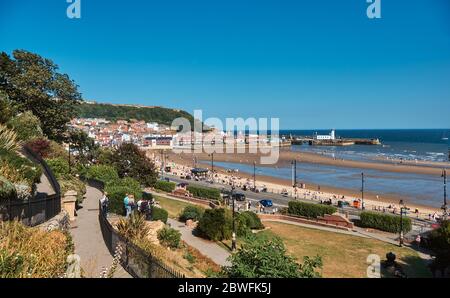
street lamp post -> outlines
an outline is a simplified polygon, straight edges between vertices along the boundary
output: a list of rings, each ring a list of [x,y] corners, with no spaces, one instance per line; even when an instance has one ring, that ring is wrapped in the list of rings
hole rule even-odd
[[[297,185],[297,162],[298,161],[294,160],[290,163],[293,165],[292,173],[293,187],[296,187]]]
[[[402,247],[404,243],[403,225],[403,218],[404,208],[405,208],[403,200],[400,200],[399,204],[400,206],[400,231],[399,246]]]
[[[71,173],[71,148],[70,139],[68,142],[68,159],[69,173]]]
[[[231,192],[232,206],[232,231],[233,229],[232,238],[232,251],[235,251],[236,249],[236,238],[235,221],[235,202],[234,193],[235,187],[233,183]]]
[[[361,173],[361,181],[362,185],[361,190],[362,206],[361,206],[363,210],[365,209],[364,198],[364,185],[365,181],[364,177],[364,173]]]
[[[253,189],[255,193],[256,191],[256,161],[254,161],[253,166],[254,166],[253,171]]]
[[[212,167],[211,171],[213,175],[214,173],[214,153],[211,153],[211,169]]]
[[[447,220],[448,216],[447,197],[446,184],[447,182],[446,169],[443,169],[442,178],[443,178],[444,188],[444,203],[442,207],[443,211],[443,220]]]

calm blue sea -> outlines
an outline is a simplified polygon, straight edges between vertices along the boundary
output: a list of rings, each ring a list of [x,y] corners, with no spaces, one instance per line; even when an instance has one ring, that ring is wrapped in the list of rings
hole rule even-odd
[[[450,129],[414,129],[409,130],[336,130],[337,137],[348,138],[379,138],[383,144],[379,146],[371,146],[361,145],[332,147],[324,146],[320,146],[298,145],[292,146],[292,150],[297,151],[314,152],[346,159],[364,160],[395,159],[429,161],[444,162],[449,160],[448,154],[450,146],[449,140],[444,138],[450,138]],[[330,130],[326,131],[322,130],[282,130],[279,135],[306,136],[311,136],[316,132],[320,134],[329,134]]]

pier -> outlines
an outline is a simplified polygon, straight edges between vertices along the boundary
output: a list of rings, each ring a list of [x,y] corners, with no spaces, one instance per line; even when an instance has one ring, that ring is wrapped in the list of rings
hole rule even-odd
[[[359,138],[336,138],[335,133],[333,129],[329,135],[318,135],[317,133],[313,136],[293,136],[291,135],[285,138],[291,141],[291,145],[299,145],[308,144],[312,146],[341,146],[364,145],[380,145],[382,144],[379,139]]]

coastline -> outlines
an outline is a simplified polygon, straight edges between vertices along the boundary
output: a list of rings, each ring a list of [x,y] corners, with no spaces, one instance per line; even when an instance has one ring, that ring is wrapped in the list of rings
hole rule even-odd
[[[398,205],[399,200],[404,200],[412,211],[417,208],[421,214],[430,214],[441,211],[436,207],[409,201],[407,196],[384,194],[382,196],[369,192],[365,192],[364,196],[367,206],[380,206],[385,207]],[[361,194],[359,190],[349,189],[327,185],[320,185],[320,192],[317,184],[307,183],[305,189],[298,188],[300,198],[304,192],[322,194],[327,197],[335,197],[339,198],[345,195],[345,200],[349,201],[361,198]],[[211,163],[206,161],[212,158],[205,153],[199,154],[191,154],[185,153],[179,154],[171,152],[167,157],[167,161],[179,166],[192,168],[195,164],[194,157],[197,157],[197,166],[211,169]],[[441,173],[441,168],[428,168],[422,169],[418,167],[409,168],[412,166],[406,165],[392,166],[382,164],[371,167],[372,163],[360,162],[356,162],[358,168],[364,169],[369,168],[381,170],[386,166],[392,171],[406,173],[425,173],[437,175]],[[256,175],[257,186],[264,185],[271,189],[279,191],[286,188],[290,193],[293,189],[290,180],[281,178],[263,175]],[[246,153],[247,154],[214,154],[214,161],[226,162],[243,163],[251,165],[256,161],[259,167],[262,166],[258,164],[259,160],[259,155]],[[330,158],[312,153],[300,153],[301,162],[314,163],[321,164],[347,166],[348,161],[337,161]],[[297,152],[284,152],[280,152],[280,161],[273,167],[290,165],[291,157],[298,156]],[[234,175],[245,181],[253,183],[253,175],[245,172],[240,172]],[[230,175],[225,168],[215,165],[214,170],[219,174],[223,176]]]

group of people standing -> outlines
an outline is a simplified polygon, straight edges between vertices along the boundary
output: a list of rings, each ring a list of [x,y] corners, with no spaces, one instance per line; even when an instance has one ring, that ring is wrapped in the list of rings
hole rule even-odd
[[[135,203],[135,198],[133,194],[127,193],[123,201],[124,206],[126,213],[126,218],[129,218],[133,212],[137,211],[145,216],[147,220],[151,220],[152,208],[156,201],[152,198],[151,200],[144,200],[142,199]],[[107,215],[108,209],[109,202],[108,193],[104,192],[100,200],[102,212]]]

